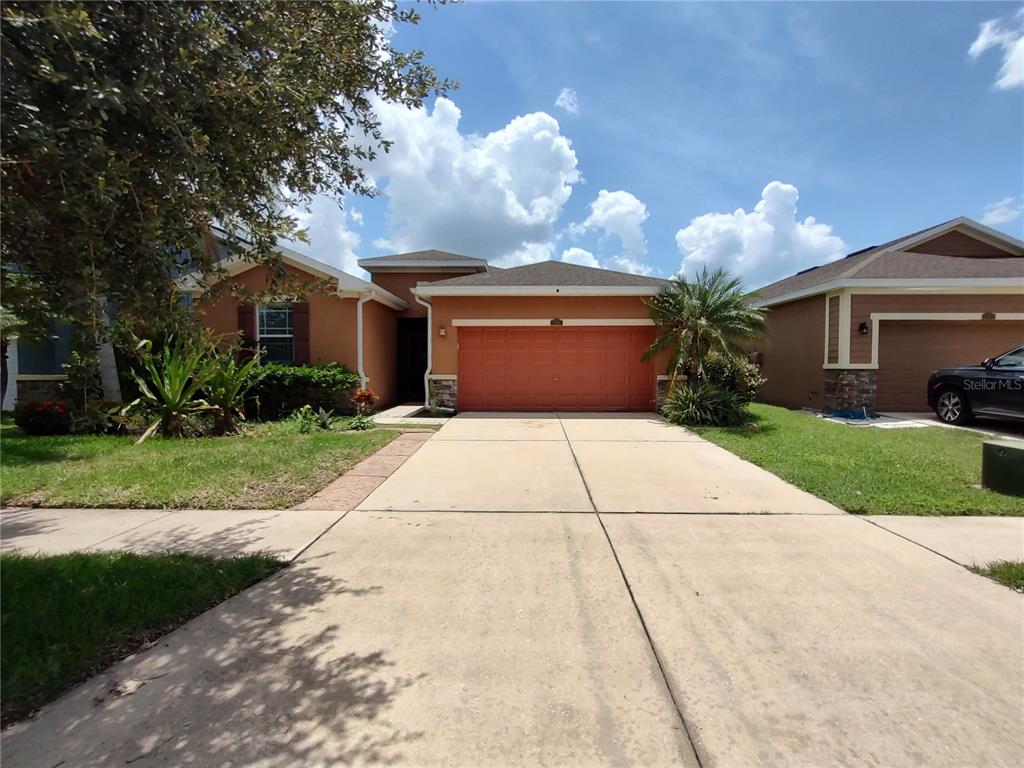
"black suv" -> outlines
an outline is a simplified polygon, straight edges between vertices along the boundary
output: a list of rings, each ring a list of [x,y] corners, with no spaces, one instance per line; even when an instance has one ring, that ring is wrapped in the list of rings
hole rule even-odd
[[[951,424],[964,424],[975,415],[997,418],[1024,420],[1024,345],[996,357],[987,359],[980,364],[941,369],[932,374],[927,383],[928,403],[941,421]]]

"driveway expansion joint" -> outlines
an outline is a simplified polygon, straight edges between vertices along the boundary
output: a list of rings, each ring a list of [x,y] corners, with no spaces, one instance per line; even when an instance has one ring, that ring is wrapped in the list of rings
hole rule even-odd
[[[631,585],[625,573],[617,552],[592,496],[589,485],[583,473],[568,435],[565,430],[561,417],[556,414],[570,449],[575,465],[593,508],[593,513],[600,526],[642,629],[648,646],[658,668],[663,684],[687,739],[692,754],[699,768],[704,768],[704,764],[698,750],[680,703],[677,699],[669,680],[665,665],[656,647],[642,612],[638,604]]]

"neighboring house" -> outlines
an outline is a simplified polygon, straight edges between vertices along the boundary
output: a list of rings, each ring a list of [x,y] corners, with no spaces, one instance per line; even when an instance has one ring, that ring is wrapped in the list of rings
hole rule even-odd
[[[977,362],[1024,343],[1024,243],[967,218],[958,218],[777,281],[757,291],[756,303],[769,309],[769,335],[765,344],[756,347],[767,382],[760,393],[760,400],[789,407],[834,410],[927,411],[926,385],[929,375],[940,367]]]

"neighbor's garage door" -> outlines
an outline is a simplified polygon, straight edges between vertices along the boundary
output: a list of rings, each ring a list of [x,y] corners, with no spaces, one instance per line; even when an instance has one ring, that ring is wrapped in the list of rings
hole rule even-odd
[[[976,364],[986,358],[1000,354],[1024,342],[1024,321],[881,321],[879,336],[879,365],[877,383],[877,409],[881,411],[922,411],[928,409],[925,387],[928,378],[936,369],[962,364]]]
[[[653,409],[655,375],[652,363],[641,359],[644,351],[654,338],[654,329],[650,327],[589,327],[546,326],[542,327],[463,327],[458,330],[459,356],[459,405],[461,410],[539,411],[550,410],[577,411],[647,411]]]

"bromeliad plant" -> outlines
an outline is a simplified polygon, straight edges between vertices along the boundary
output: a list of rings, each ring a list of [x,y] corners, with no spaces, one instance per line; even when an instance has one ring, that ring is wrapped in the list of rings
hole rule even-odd
[[[244,420],[243,404],[245,396],[256,380],[254,371],[259,362],[259,352],[241,364],[236,349],[229,349],[224,352],[214,352],[209,359],[209,376],[203,388],[206,401],[214,409],[214,434],[220,436],[230,433],[234,428],[234,420],[236,416]]]
[[[166,437],[182,437],[186,417],[214,410],[214,406],[198,395],[208,384],[216,373],[206,350],[201,344],[188,348],[181,338],[167,338],[160,354],[153,354],[151,340],[139,340],[136,349],[140,364],[148,375],[148,381],[136,372],[131,371],[141,393],[140,397],[124,408],[125,414],[137,408],[148,407],[157,411],[157,417],[136,442],[141,443],[158,430]]]

